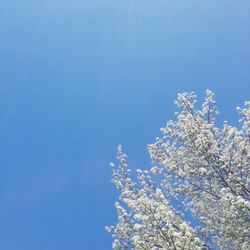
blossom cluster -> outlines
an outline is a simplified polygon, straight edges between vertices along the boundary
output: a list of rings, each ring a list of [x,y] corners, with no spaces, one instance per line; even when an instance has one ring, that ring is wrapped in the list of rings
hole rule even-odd
[[[114,227],[107,227],[108,231],[112,232],[114,238],[113,249],[211,249],[216,245],[221,249],[239,249],[246,250],[250,249],[250,102],[245,102],[244,108],[237,108],[240,115],[240,128],[233,127],[225,121],[221,127],[216,127],[216,116],[218,112],[215,104],[213,91],[207,90],[205,100],[199,109],[196,108],[197,97],[193,92],[179,94],[175,102],[180,111],[176,113],[176,119],[168,121],[161,131],[163,136],[156,138],[155,143],[147,146],[151,157],[153,166],[150,171],[137,170],[137,181],[132,180],[130,171],[127,166],[126,156],[122,151],[120,145],[118,149],[118,166],[111,164],[114,184],[121,190],[120,203],[116,203],[118,214],[118,224]],[[174,200],[174,204],[183,203],[185,207],[199,222],[199,226],[191,226],[180,212],[176,211],[169,201]],[[152,179],[151,174],[155,174],[161,177],[160,189]]]

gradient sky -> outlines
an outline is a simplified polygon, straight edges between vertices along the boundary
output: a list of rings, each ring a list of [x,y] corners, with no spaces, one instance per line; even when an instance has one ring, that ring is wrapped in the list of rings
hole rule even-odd
[[[221,112],[219,121],[227,120],[236,124],[238,118],[234,108],[250,98],[250,0],[180,0],[176,1],[170,0],[42,0],[0,0],[0,250],[111,250],[111,236],[104,231],[104,226],[116,223],[116,213],[114,206],[118,193],[110,182],[111,176],[108,162],[115,158],[117,144],[122,143],[124,150],[128,155],[131,168],[147,168],[151,165],[145,145],[153,142],[166,120],[172,118],[175,110],[173,102],[178,92],[194,90],[199,97],[203,97],[206,89],[212,89],[216,94],[217,103]]]

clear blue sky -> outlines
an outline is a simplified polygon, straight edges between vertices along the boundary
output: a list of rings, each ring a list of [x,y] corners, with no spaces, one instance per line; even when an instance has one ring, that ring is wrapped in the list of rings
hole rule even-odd
[[[149,160],[145,144],[153,142],[166,120],[172,118],[175,110],[173,102],[178,92],[194,90],[200,96],[204,96],[205,89],[210,88],[215,92],[222,119],[236,122],[238,118],[234,108],[250,97],[250,0],[244,0],[180,0],[176,1],[170,0],[42,0],[0,0],[0,249],[7,250],[106,250],[111,249],[111,236],[104,231],[104,226],[116,223],[116,214],[113,206],[117,196],[115,188],[110,182],[109,161],[115,158],[117,144],[121,143],[128,154],[132,168],[149,168]]]

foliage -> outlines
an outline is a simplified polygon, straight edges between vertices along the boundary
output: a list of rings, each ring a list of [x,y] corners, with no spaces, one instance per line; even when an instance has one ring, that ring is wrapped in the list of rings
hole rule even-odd
[[[111,163],[113,181],[121,193],[119,198],[122,204],[116,203],[118,214],[118,225],[105,228],[114,236],[113,249],[202,249],[211,249],[217,247],[221,249],[250,249],[250,136],[250,102],[245,102],[245,108],[237,108],[241,117],[240,121],[241,125],[239,129],[224,122],[222,129],[215,125],[217,110],[215,104],[213,91],[207,90],[205,100],[199,109],[194,108],[197,98],[193,92],[179,94],[175,102],[180,111],[176,113],[176,120],[169,120],[165,127],[161,129],[162,137],[156,139],[155,143],[148,146],[153,166],[150,171],[137,170],[137,182],[133,181],[126,162],[126,156],[122,151],[121,146],[118,147],[118,167]],[[174,209],[173,204],[183,203],[186,209],[191,213],[193,217],[199,220],[199,225],[191,225],[184,214]],[[155,174],[161,177],[160,186],[152,180],[151,174]]]

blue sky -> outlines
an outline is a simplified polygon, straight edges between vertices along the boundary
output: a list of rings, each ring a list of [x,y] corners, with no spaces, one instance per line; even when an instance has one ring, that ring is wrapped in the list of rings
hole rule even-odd
[[[221,115],[220,121],[225,119],[236,124],[238,118],[235,111],[236,105],[242,105],[244,100],[249,99],[250,89],[250,0],[173,1],[169,0],[88,0],[46,0],[42,1],[28,0],[1,0],[0,5],[0,206],[0,250],[111,250],[111,236],[104,231],[104,225],[114,224],[116,220],[114,205],[117,195],[115,188],[110,182],[109,161],[115,158],[117,144],[121,143],[129,157],[131,168],[148,168],[150,163],[146,147],[147,143],[152,143],[167,119],[173,118],[175,109],[173,102],[178,92],[194,90],[201,98],[207,88],[214,90]]]

